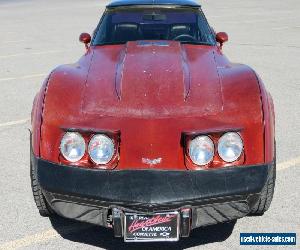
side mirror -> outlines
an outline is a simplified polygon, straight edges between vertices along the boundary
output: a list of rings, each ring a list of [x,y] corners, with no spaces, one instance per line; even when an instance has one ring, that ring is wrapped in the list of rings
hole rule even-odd
[[[91,41],[91,38],[90,34],[86,33],[82,33],[79,38],[79,41],[85,44],[86,49],[88,49],[88,45]]]
[[[216,34],[216,38],[217,42],[219,42],[222,49],[223,44],[228,41],[228,34],[225,32],[219,32]]]

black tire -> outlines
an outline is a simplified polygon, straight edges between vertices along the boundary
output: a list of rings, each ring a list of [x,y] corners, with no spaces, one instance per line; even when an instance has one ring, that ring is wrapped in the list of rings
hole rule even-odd
[[[274,163],[271,170],[270,171],[269,175],[268,180],[262,191],[260,195],[259,201],[257,203],[253,208],[251,212],[251,215],[263,215],[269,208],[271,204],[273,198],[275,186],[276,174],[276,143],[275,146],[275,152]]]
[[[32,161],[30,161],[30,169],[31,183],[32,191],[35,203],[38,209],[41,216],[46,217],[51,216],[49,215],[53,214],[53,211],[49,206],[43,194],[40,186],[38,182],[36,169],[34,167],[32,163]]]

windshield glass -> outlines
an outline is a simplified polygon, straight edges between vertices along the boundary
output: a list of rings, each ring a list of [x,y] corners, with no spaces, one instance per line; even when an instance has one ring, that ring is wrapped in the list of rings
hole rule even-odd
[[[130,8],[124,9],[120,8],[106,11],[93,40],[93,45],[116,44],[121,44],[129,41],[146,40],[172,40],[179,41],[183,43],[204,44],[211,45],[215,45],[215,39],[205,18],[202,12],[198,9],[174,8]]]

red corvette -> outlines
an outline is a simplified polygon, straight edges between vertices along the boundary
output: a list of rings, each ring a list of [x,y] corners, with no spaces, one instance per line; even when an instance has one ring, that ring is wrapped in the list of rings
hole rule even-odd
[[[222,52],[222,45],[229,39],[225,32],[215,34],[209,25],[199,5],[191,0],[116,0],[109,4],[92,37],[84,32],[79,39],[85,44],[87,51],[77,63],[60,66],[51,72],[34,101],[32,113],[31,156],[31,176],[34,199],[41,215],[46,216],[55,213],[61,216],[112,228],[116,237],[124,237],[124,241],[175,241],[182,237],[188,237],[192,229],[237,219],[250,214],[262,215],[269,207],[274,193],[276,167],[274,129],[274,111],[272,99],[258,75],[248,66],[229,62]]]

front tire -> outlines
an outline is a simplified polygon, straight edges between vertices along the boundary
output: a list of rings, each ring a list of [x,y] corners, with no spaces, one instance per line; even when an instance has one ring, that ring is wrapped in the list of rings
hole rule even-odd
[[[41,216],[46,217],[47,217],[54,213],[53,212],[51,208],[49,206],[43,194],[40,186],[38,182],[37,176],[37,172],[33,164],[32,165],[32,160],[30,160],[30,171],[31,183],[32,191],[35,203],[38,209]]]
[[[260,195],[259,201],[257,203],[253,208],[251,212],[251,215],[263,215],[269,208],[271,204],[273,198],[275,186],[276,174],[276,143],[275,146],[275,153],[274,162],[271,170],[270,171],[269,177],[267,182],[262,191]]]

